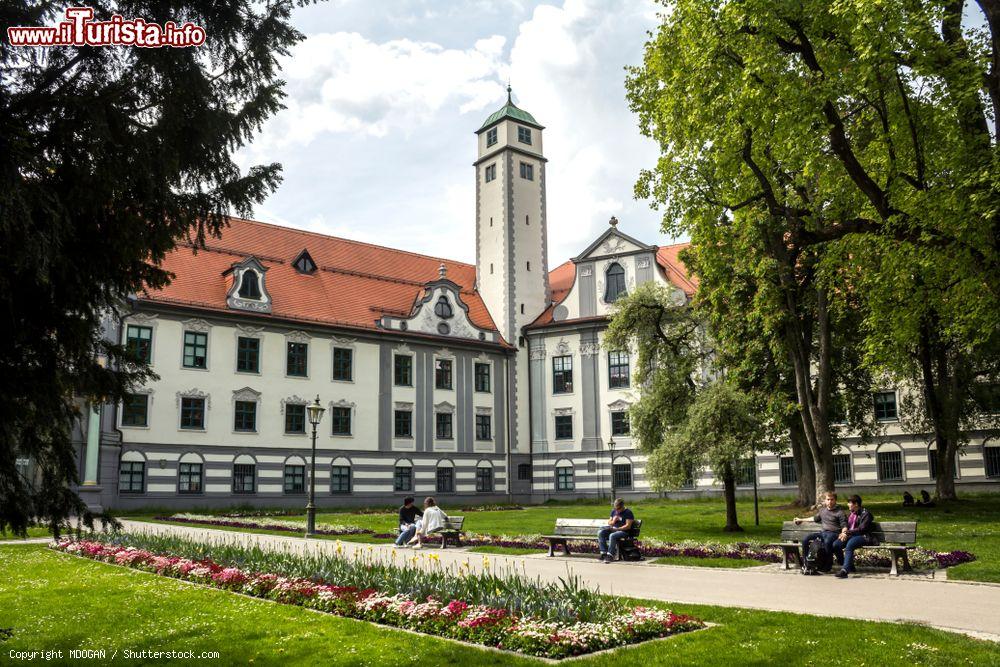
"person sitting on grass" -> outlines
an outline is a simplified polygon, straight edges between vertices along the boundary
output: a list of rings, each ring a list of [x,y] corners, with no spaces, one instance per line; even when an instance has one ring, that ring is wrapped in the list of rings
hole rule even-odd
[[[416,533],[419,528],[419,517],[423,517],[421,511],[415,506],[413,497],[405,497],[403,505],[399,509],[399,535],[394,543],[398,546],[402,546],[408,542]]]
[[[428,536],[445,528],[449,517],[437,505],[434,497],[426,497],[424,503],[424,510],[421,521],[414,535],[407,544],[413,545],[413,549],[421,549],[424,542]]]
[[[606,526],[602,527],[598,533],[598,543],[601,563],[610,563],[618,557],[618,542],[627,536],[632,527],[635,520],[633,512],[626,508],[622,497],[614,500],[613,508]]]
[[[793,520],[796,525],[809,521],[821,524],[822,530],[808,534],[801,542],[802,558],[800,562],[804,563],[809,547],[809,543],[816,539],[822,539],[828,553],[833,553],[832,545],[842,531],[847,525],[847,519],[842,508],[837,505],[837,494],[833,492],[827,492],[824,497],[824,505],[811,519],[795,517]]]
[[[833,550],[837,558],[838,563],[842,563],[842,568],[835,576],[842,579],[847,578],[849,573],[854,572],[854,551],[861,546],[873,546],[878,544],[878,540],[872,535],[873,517],[870,511],[863,507],[861,496],[854,494],[848,500],[850,512],[847,518],[847,524],[833,544]]]

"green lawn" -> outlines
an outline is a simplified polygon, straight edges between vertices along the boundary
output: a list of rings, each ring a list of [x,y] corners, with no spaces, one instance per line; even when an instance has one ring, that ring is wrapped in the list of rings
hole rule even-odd
[[[29,527],[27,530],[27,537],[32,538],[45,537],[49,535],[48,529],[44,527]],[[0,541],[18,541],[23,539],[9,532],[0,534]]]
[[[865,501],[877,520],[918,520],[918,545],[942,551],[961,549],[974,553],[979,561],[948,569],[948,578],[1000,582],[1000,494],[969,495],[954,503],[930,509],[902,508],[898,494],[868,497]],[[720,498],[688,500],[645,500],[630,505],[643,523],[643,536],[675,542],[686,540],[729,542],[748,540],[767,542],[776,540],[779,536],[781,523],[804,511],[787,507],[788,499],[765,498],[760,503],[760,526],[754,526],[752,500],[740,499],[738,510],[744,533],[723,533],[724,506]],[[607,503],[581,502],[568,504],[548,504],[521,510],[467,512],[465,526],[467,531],[494,534],[549,533],[557,517],[590,518],[605,516],[609,510]],[[396,511],[379,514],[354,514],[349,511],[339,512],[323,511],[316,519],[323,523],[356,525],[380,532],[391,532],[395,527]],[[445,502],[444,511],[457,515],[464,514],[447,507]],[[370,537],[361,536],[358,541],[371,541]]]
[[[39,545],[0,545],[0,631],[0,651],[6,658],[12,650],[104,649],[108,651],[143,650],[219,652],[212,664],[296,664],[387,665],[391,664],[538,665],[541,661],[492,652],[436,638],[409,633],[201,587],[170,579],[50,551]],[[1000,646],[914,625],[896,625],[714,607],[682,605],[670,607],[677,612],[693,614],[720,626],[695,633],[628,649],[622,659],[648,665],[712,665],[738,658],[741,664],[912,665],[998,664]],[[580,661],[593,666],[609,664],[607,655]],[[129,664],[151,664],[154,660],[135,659]],[[199,660],[172,660],[170,664],[188,664]]]

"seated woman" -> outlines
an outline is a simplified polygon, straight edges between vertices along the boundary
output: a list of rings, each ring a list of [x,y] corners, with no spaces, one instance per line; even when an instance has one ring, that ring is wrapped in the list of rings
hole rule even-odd
[[[424,507],[423,516],[415,535],[408,543],[412,545],[414,549],[420,549],[428,536],[445,528],[449,517],[436,504],[434,497],[427,497],[424,502]]]

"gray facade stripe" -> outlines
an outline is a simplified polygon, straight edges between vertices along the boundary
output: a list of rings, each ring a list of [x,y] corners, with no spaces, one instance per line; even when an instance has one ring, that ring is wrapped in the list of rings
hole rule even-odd
[[[541,208],[541,249],[542,271],[544,291],[545,296],[544,303],[548,303],[551,296],[547,258],[547,216],[545,159],[539,162],[539,169]]]
[[[494,360],[491,378],[491,388],[493,392],[493,414],[491,418],[491,427],[497,455],[504,455],[506,451],[506,431],[505,424],[506,408],[505,401],[507,386],[506,378],[502,371],[505,366],[504,358],[498,358]]]
[[[530,378],[529,397],[531,424],[532,452],[547,452],[546,423],[546,401],[547,395],[545,390],[546,358],[543,338],[536,341],[542,344],[530,352],[539,358],[531,358],[529,362],[529,374]]]
[[[416,409],[423,414],[424,420],[422,432],[424,436],[423,451],[434,451],[435,425],[435,420],[433,408],[434,402],[434,383],[435,379],[434,364],[434,354],[424,351],[419,353],[422,361],[421,365],[424,369],[423,380],[420,385],[423,393],[423,403],[420,402],[419,395]]]
[[[636,267],[635,272],[635,279],[637,288],[641,284],[653,280],[653,267],[655,263],[655,259],[652,253],[643,253],[635,256]],[[647,267],[639,267],[639,259],[647,259]]]
[[[582,436],[581,447],[584,452],[591,452],[599,450],[601,445],[600,430],[600,378],[598,365],[601,354],[598,335],[596,330],[581,331],[581,381],[580,385],[582,393]]]
[[[580,292],[580,317],[586,317],[595,316],[597,303],[595,267],[594,262],[580,263],[577,267],[578,284]],[[588,272],[584,269],[589,269],[590,275],[584,275]]]
[[[391,451],[391,440],[393,432],[394,408],[392,401],[392,380],[393,362],[391,346],[382,342],[379,346],[379,387],[378,404],[379,408],[378,423],[378,451]]]

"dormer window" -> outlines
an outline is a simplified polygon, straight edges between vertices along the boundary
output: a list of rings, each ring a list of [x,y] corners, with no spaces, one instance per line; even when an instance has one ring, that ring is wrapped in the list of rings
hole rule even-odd
[[[532,144],[531,130],[525,127],[518,126],[518,141],[525,144],[530,145]]]
[[[299,273],[310,274],[316,270],[316,264],[309,254],[307,250],[303,250],[293,262],[293,266]]]
[[[613,263],[608,269],[606,275],[606,290],[604,300],[608,303],[613,303],[620,297],[626,293],[625,276],[624,269],[617,263]]]
[[[498,140],[497,133],[497,128],[494,128],[487,131],[487,147],[490,147],[496,144]]]
[[[446,297],[441,296],[435,305],[434,310],[435,314],[439,317],[445,319],[451,318],[453,315],[453,309]]]
[[[243,271],[240,288],[238,293],[240,298],[246,299],[257,300],[261,300],[261,292],[259,282],[259,278],[257,272],[251,269]]]

